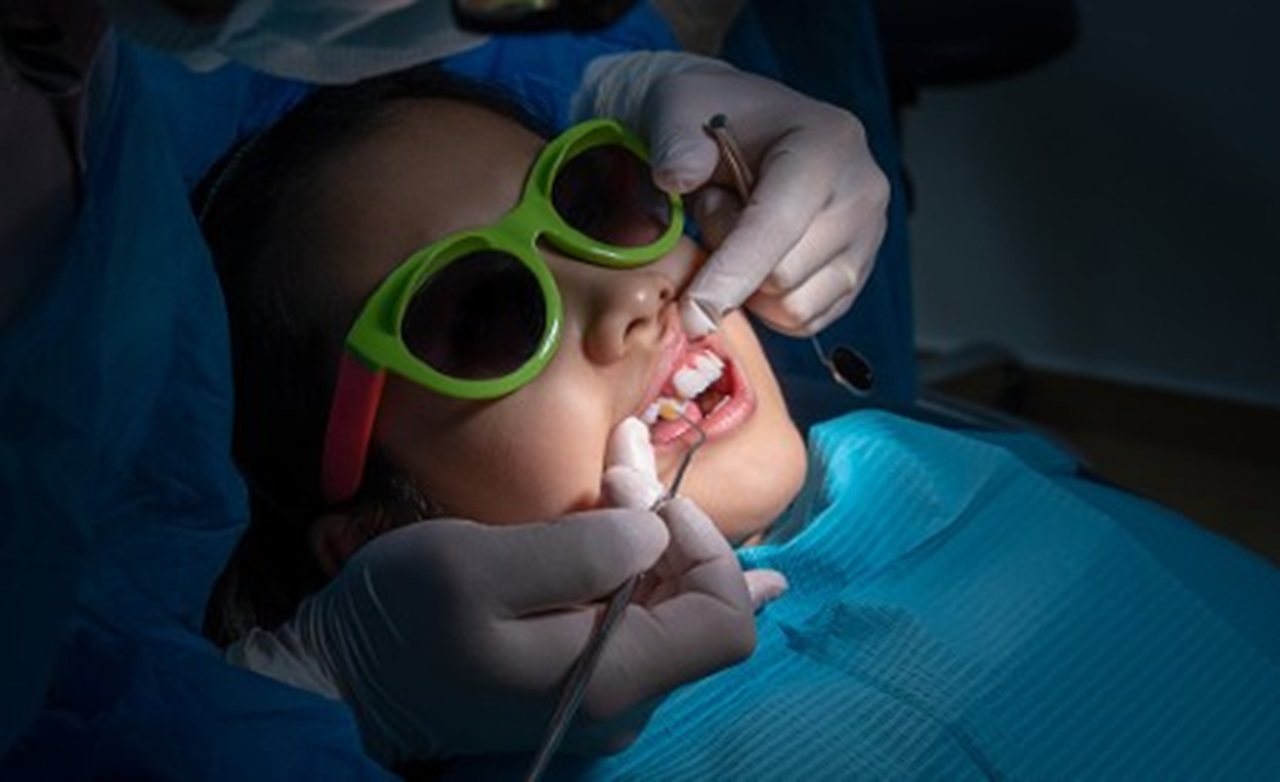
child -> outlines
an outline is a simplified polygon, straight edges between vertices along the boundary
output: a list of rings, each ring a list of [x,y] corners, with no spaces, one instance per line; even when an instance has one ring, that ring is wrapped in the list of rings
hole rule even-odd
[[[679,205],[652,191],[631,141],[607,125],[574,128],[547,145],[506,106],[454,89],[412,99],[414,81],[394,78],[322,95],[233,162],[212,190],[204,224],[222,268],[236,345],[237,453],[255,496],[254,526],[226,577],[219,629],[232,638],[242,626],[276,622],[371,536],[441,513],[508,525],[597,506],[610,432],[629,416],[647,419],[661,478],[669,482],[690,437],[686,415],[708,433],[681,488],[735,541],[772,529],[763,546],[742,550],[744,561],[784,571],[793,587],[759,617],[760,647],[748,662],[683,690],[665,702],[635,747],[609,760],[566,762],[561,770],[602,778],[716,778],[1269,777],[1280,769],[1280,622],[1240,606],[1275,604],[1280,587],[1274,570],[1145,503],[1076,478],[1069,460],[1035,440],[965,437],[880,413],[858,413],[814,428],[808,461],[771,371],[746,321],[736,315],[707,343],[684,340],[671,310],[701,255],[679,232]],[[458,765],[456,773],[483,778],[518,771],[498,759]]]
[[[221,270],[233,326],[237,391],[236,455],[255,495],[255,524],[244,557],[261,543],[270,565],[232,571],[252,622],[273,624],[319,582],[307,541],[315,544],[319,564],[331,570],[369,535],[399,523],[447,513],[491,524],[520,523],[598,506],[606,439],[618,421],[678,396],[673,377],[695,375],[705,385],[700,427],[708,436],[682,486],[735,539],[757,533],[788,504],[803,478],[804,450],[771,371],[745,318],[736,314],[715,339],[690,345],[674,315],[675,294],[690,277],[702,254],[679,230],[679,211],[647,181],[647,170],[582,156],[583,163],[607,168],[556,179],[573,221],[640,245],[652,221],[669,221],[655,256],[627,270],[581,261],[539,242],[563,306],[557,346],[531,348],[547,365],[514,393],[479,399],[461,398],[390,373],[378,401],[367,456],[324,445],[328,427],[362,413],[358,406],[330,410],[339,373],[365,361],[344,357],[343,339],[373,289],[410,255],[446,235],[490,222],[516,204],[529,162],[544,142],[515,108],[438,75],[384,79],[353,89],[327,91],[235,160],[205,208],[203,223]],[[543,296],[536,286],[521,312],[520,286],[539,284],[519,266],[476,285],[441,274],[418,293],[403,330],[407,350],[420,354],[467,352],[504,362],[547,328]],[[662,476],[669,481],[689,440],[681,422],[654,420]],[[348,460],[355,481],[340,490],[320,485],[325,456]],[[294,156],[255,170],[254,158]],[[618,195],[606,190],[621,183],[634,191]]]

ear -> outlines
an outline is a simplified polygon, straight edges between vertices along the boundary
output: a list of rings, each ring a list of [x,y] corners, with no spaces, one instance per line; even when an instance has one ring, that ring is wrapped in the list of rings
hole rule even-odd
[[[308,532],[309,540],[312,552],[322,572],[329,577],[335,576],[345,563],[349,559],[369,540],[369,525],[363,521],[359,512],[349,513],[328,513],[313,521]]]

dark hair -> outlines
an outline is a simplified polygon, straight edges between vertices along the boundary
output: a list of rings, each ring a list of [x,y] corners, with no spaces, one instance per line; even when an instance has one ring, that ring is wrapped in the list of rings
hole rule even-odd
[[[312,240],[307,206],[323,161],[397,119],[407,101],[429,98],[458,100],[486,107],[547,137],[547,126],[505,94],[490,86],[464,81],[430,65],[343,86],[320,88],[262,134],[242,143],[207,174],[194,193],[194,205],[217,266],[230,321],[235,398],[233,455],[250,491],[251,523],[218,581],[206,612],[205,633],[224,644],[256,627],[273,627],[288,618],[302,599],[326,582],[307,541],[308,524],[327,509],[319,488],[321,450],[336,370],[334,346],[342,339],[349,315],[308,297],[307,243]],[[361,490],[343,507],[363,513],[379,529],[435,511],[397,470],[375,451],[370,456]]]

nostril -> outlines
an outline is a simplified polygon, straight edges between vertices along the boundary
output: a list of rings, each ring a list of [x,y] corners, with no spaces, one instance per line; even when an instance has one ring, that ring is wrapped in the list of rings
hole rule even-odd
[[[656,278],[654,285],[657,291],[658,300],[660,305],[668,304],[676,298],[677,290],[676,281],[671,278],[671,276],[659,270],[648,272]]]
[[[606,311],[600,325],[604,341],[611,344],[611,348],[603,351],[602,357],[613,359],[622,358],[634,345],[647,341],[659,339],[662,335],[664,311],[673,304],[676,297],[675,287],[665,275],[648,271],[627,271],[630,278],[626,283],[615,288],[614,293],[605,303]]]
[[[622,359],[636,347],[660,340],[664,332],[669,310],[677,304],[679,290],[676,281],[665,269],[647,267],[621,270],[613,269],[577,269],[575,279],[581,284],[576,290],[589,298],[588,352],[592,360],[601,363],[611,363]]]
[[[660,287],[638,287],[632,292],[630,312],[626,313],[627,321],[624,331],[624,336],[628,338],[649,326],[656,326],[660,323],[662,312],[674,300],[674,289],[668,285]]]

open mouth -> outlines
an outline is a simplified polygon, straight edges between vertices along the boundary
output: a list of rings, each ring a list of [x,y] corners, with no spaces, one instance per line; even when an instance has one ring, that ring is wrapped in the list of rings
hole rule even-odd
[[[671,360],[660,374],[661,381],[650,395],[639,417],[650,427],[650,439],[655,448],[675,445],[683,441],[695,424],[711,439],[725,434],[738,426],[749,417],[755,406],[755,396],[737,362],[727,353],[718,334],[692,342],[682,339],[671,350]]]

